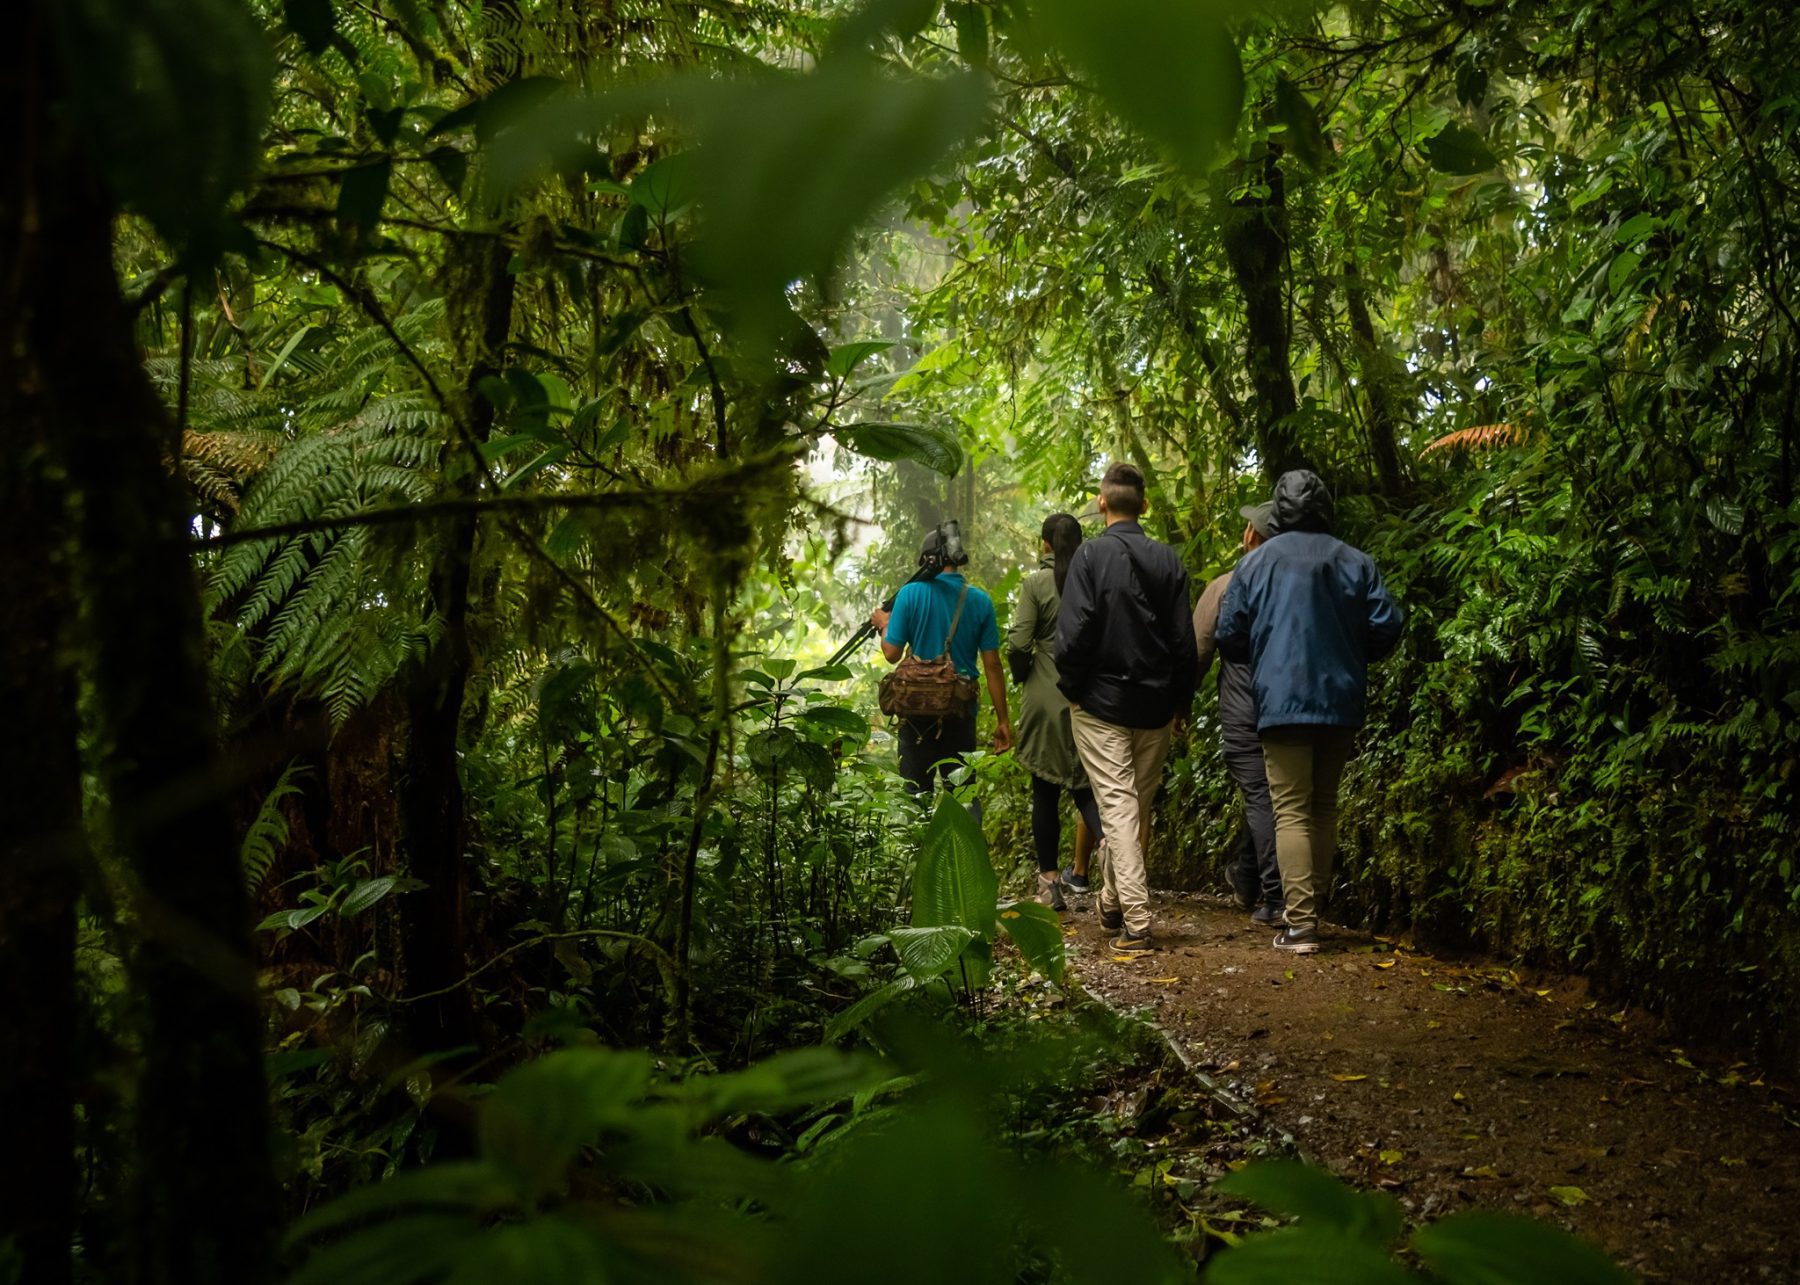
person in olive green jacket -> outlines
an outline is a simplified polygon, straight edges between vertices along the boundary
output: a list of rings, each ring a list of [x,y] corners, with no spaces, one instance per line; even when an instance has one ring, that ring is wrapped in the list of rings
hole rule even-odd
[[[1043,557],[1041,568],[1023,580],[1006,639],[1014,680],[1023,684],[1014,753],[1032,775],[1032,832],[1039,869],[1037,900],[1059,910],[1065,909],[1064,882],[1072,891],[1087,892],[1086,857],[1101,833],[1095,800],[1075,748],[1068,702],[1059,689],[1055,653],[1060,594],[1074,552],[1083,539],[1080,524],[1073,516],[1058,513],[1046,519],[1041,530]],[[1059,871],[1061,796],[1066,789],[1073,795],[1078,815],[1074,868]]]

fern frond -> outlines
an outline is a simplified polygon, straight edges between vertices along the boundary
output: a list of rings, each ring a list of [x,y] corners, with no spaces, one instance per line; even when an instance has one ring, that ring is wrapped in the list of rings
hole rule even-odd
[[[1427,444],[1421,451],[1422,456],[1441,450],[1465,450],[1474,451],[1510,445],[1522,445],[1530,438],[1529,431],[1521,426],[1506,422],[1499,422],[1460,429],[1444,435]]]
[[[301,791],[300,781],[311,771],[296,759],[288,764],[261,803],[240,844],[240,863],[249,893],[254,894],[268,875],[289,837],[289,827],[281,805],[285,799]]]

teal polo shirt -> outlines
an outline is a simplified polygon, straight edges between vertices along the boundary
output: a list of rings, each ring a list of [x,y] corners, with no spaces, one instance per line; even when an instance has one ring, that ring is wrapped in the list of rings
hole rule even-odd
[[[945,571],[928,581],[908,583],[899,590],[885,634],[885,642],[896,647],[910,645],[915,656],[925,660],[937,659],[944,651],[944,641],[965,582],[961,573]],[[981,652],[999,650],[997,621],[991,597],[982,589],[970,587],[951,647],[953,664],[959,673],[971,678],[978,677],[978,657]]]

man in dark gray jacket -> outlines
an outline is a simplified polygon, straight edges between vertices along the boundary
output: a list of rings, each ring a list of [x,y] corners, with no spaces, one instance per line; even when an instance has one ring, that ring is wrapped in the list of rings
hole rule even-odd
[[[1397,643],[1403,618],[1370,557],[1329,534],[1333,503],[1324,482],[1309,470],[1293,470],[1278,479],[1274,497],[1278,534],[1241,561],[1224,596],[1215,636],[1221,656],[1250,663],[1258,722],[1275,818],[1277,857],[1284,883],[1286,928],[1274,938],[1275,947],[1300,953],[1316,952],[1318,900],[1327,890],[1337,846],[1337,791],[1358,728],[1365,717],[1368,665],[1387,656]]]
[[[1222,748],[1226,765],[1244,800],[1247,820],[1228,874],[1240,904],[1259,925],[1282,924],[1285,905],[1280,870],[1277,862],[1274,818],[1261,741],[1257,729],[1257,711],[1251,670],[1249,664],[1221,656],[1218,695]],[[1207,584],[1193,613],[1199,676],[1203,679],[1217,651],[1215,633],[1221,604],[1233,577],[1229,570]],[[1241,547],[1247,555],[1276,533],[1273,501],[1239,509],[1246,522]]]

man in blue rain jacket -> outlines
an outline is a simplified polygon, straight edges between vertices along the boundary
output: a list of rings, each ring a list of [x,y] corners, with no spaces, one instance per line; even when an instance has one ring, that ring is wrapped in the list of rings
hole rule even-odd
[[[1368,665],[1386,657],[1397,643],[1403,618],[1370,557],[1331,535],[1332,499],[1323,481],[1309,470],[1293,470],[1280,477],[1273,496],[1278,533],[1240,561],[1221,606],[1215,640],[1222,656],[1250,663],[1261,741],[1275,816],[1276,848],[1285,897],[1286,925],[1273,941],[1277,948],[1304,954],[1318,950],[1318,903],[1327,890],[1337,846],[1337,791],[1366,709]]]

